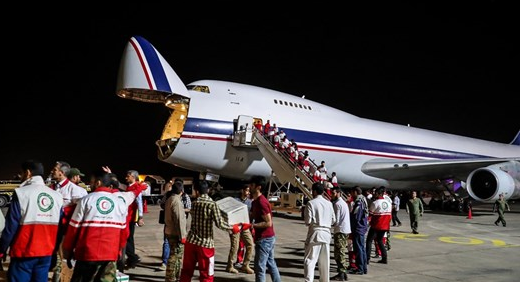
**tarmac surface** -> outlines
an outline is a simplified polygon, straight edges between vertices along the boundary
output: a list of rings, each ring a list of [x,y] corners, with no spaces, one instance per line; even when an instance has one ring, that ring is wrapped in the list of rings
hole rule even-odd
[[[348,281],[473,281],[520,281],[519,261],[520,257],[520,204],[511,204],[512,212],[506,213],[507,227],[493,225],[498,215],[491,212],[491,205],[475,205],[470,219],[467,214],[426,212],[422,218],[419,227],[420,234],[415,235],[411,233],[408,217],[405,210],[399,211],[399,217],[402,222],[401,227],[391,227],[391,249],[388,253],[388,265],[375,263],[378,259],[372,258],[367,275],[348,275]],[[283,281],[303,281],[303,266],[304,242],[307,230],[297,210],[289,211],[274,211],[274,225],[277,238],[275,256]],[[165,272],[157,269],[161,262],[163,225],[158,223],[159,206],[149,205],[144,217],[146,222],[145,226],[135,229],[136,252],[142,257],[142,263],[135,268],[126,271],[132,281],[164,281]],[[228,233],[215,228],[215,281],[254,281],[254,274],[232,274],[225,271],[230,244]],[[331,277],[336,274],[332,244],[331,246]],[[193,281],[198,281],[198,273],[196,269]],[[316,268],[315,281],[319,280],[319,273]]]
[[[372,258],[367,275],[348,275],[348,281],[469,281],[473,282],[484,281],[520,281],[520,204],[511,204],[512,212],[506,213],[507,227],[493,225],[498,215],[491,212],[491,205],[475,205],[470,219],[467,214],[449,213],[436,213],[426,210],[419,224],[419,234],[415,235],[411,233],[408,216],[404,210],[399,211],[399,217],[403,226],[391,228],[391,249],[388,253],[388,265],[375,263],[378,259]],[[274,225],[277,238],[275,256],[283,281],[303,281],[303,265],[304,243],[307,230],[297,210],[273,210]],[[163,236],[163,225],[158,223],[158,218],[160,207],[156,205],[148,205],[148,212],[144,214],[145,225],[137,228],[135,233],[136,251],[143,261],[137,267],[124,272],[129,275],[131,281],[164,281],[165,271],[160,271]],[[225,271],[230,244],[228,233],[215,228],[215,281],[254,281],[254,274],[232,274]],[[335,263],[331,243],[331,277],[336,274]],[[198,270],[191,281],[198,281]],[[316,268],[315,281],[319,281],[319,273]],[[6,270],[9,261],[3,263]]]

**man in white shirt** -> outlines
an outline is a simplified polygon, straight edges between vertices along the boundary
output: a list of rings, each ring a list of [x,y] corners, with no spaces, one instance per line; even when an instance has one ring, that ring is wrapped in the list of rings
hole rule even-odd
[[[62,248],[61,246],[62,240],[65,235],[71,218],[77,203],[82,198],[89,194],[85,189],[75,184],[68,178],[71,171],[71,167],[69,163],[62,161],[57,161],[51,171],[51,178],[56,181],[56,183],[53,188],[62,195],[63,201],[63,217],[58,232],[57,247],[51,263],[53,275],[52,280],[54,282],[59,282],[61,278],[62,266]]]
[[[400,199],[397,191],[394,191],[393,193],[392,208],[392,226],[400,226],[402,225],[400,219],[399,219],[397,214],[399,210],[400,206]]]
[[[339,184],[338,183],[336,172],[332,172],[331,177],[331,182],[333,186],[334,187],[338,187]]]
[[[61,161],[57,161],[51,172],[52,179],[56,181],[54,189],[62,194],[64,202],[64,210],[68,206],[74,205],[72,208],[70,216],[72,216],[72,212],[74,211],[75,205],[79,200],[88,194],[85,189],[75,184],[71,181],[68,178],[71,170],[71,166],[67,162]],[[68,212],[65,210],[66,216]]]
[[[328,180],[327,169],[325,165],[325,161],[321,161],[321,163],[319,167],[318,168],[319,172],[320,170],[320,176],[322,181],[326,181]]]
[[[143,210],[143,204],[142,193],[139,193],[135,200],[129,207],[127,218],[127,222],[129,234],[128,233],[127,243],[125,247],[125,253],[127,257],[126,262],[128,268],[134,268],[140,261],[141,263],[141,258],[136,254],[135,249],[134,235],[135,233],[135,222],[139,226],[144,225]],[[139,173],[135,170],[128,170],[125,178],[128,184],[127,191],[132,191],[139,187],[145,185],[139,181]],[[120,267],[122,262],[119,262]]]
[[[332,200],[336,221],[334,225],[334,256],[337,266],[338,274],[330,279],[336,281],[347,281],[348,279],[347,275],[348,259],[348,239],[351,232],[350,219],[350,210],[348,205],[342,197],[342,192],[340,187],[337,186],[332,189]]]
[[[319,182],[315,182],[312,186],[312,193],[314,198],[307,203],[304,215],[306,227],[308,225],[308,232],[305,244],[304,265],[304,277],[306,282],[310,282],[314,281],[314,270],[317,262],[319,261],[318,265],[320,277],[319,282],[328,282],[330,275],[329,271],[330,267],[330,253],[331,231],[331,226],[336,223],[336,219],[332,203],[323,197],[325,188],[323,184]]]

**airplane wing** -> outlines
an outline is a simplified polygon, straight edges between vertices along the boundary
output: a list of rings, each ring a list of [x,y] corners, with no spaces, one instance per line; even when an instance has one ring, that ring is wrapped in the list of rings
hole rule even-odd
[[[426,181],[440,179],[447,179],[451,178],[466,179],[470,173],[476,169],[499,163],[511,161],[520,161],[520,158],[478,158],[480,159],[432,160],[403,160],[373,159],[363,164],[362,171],[368,175],[393,181],[415,180]]]

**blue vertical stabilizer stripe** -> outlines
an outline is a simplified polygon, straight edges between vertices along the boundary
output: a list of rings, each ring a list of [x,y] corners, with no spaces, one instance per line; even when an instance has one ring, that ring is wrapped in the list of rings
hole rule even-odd
[[[520,131],[519,131],[513,140],[510,144],[515,145],[520,145]]]
[[[144,54],[145,58],[154,80],[156,88],[156,90],[163,91],[171,93],[172,91],[165,72],[160,60],[159,56],[157,52],[153,46],[145,39],[136,35],[135,38],[139,44]]]

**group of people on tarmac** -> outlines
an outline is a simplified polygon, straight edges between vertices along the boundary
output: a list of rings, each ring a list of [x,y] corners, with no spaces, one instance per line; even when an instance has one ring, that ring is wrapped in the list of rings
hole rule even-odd
[[[60,281],[63,259],[72,271],[71,281],[116,281],[117,271],[124,272],[125,254],[127,267],[135,266],[141,259],[135,254],[133,235],[136,225],[143,226],[141,193],[148,187],[139,181],[139,173],[134,170],[127,171],[125,179],[128,184],[124,189],[117,177],[108,167],[103,167],[93,173],[90,180],[91,193],[70,180],[71,176],[84,175],[79,171],[72,173],[69,163],[62,161],[57,161],[51,171],[51,184],[44,182],[44,168],[42,163],[34,160],[27,160],[20,165],[22,182],[13,195],[0,238],[0,259],[5,259],[9,250],[10,261],[7,276],[10,281],[47,281],[51,271],[53,281]],[[213,281],[215,249],[213,226],[229,232],[231,245],[226,270],[231,273],[243,272],[255,275],[255,281],[265,281],[265,276],[269,274],[272,281],[282,281],[274,256],[276,238],[274,230],[271,206],[266,197],[266,179],[262,176],[253,176],[236,199],[247,205],[250,221],[230,226],[223,216],[216,200],[209,196],[210,186],[207,181],[201,181],[195,185],[195,198],[187,210],[182,180],[176,179],[170,186],[169,195],[164,198],[164,237],[168,249],[165,282],[189,282],[192,278],[196,268],[199,272],[201,281]],[[323,197],[327,190],[325,181],[318,179],[311,185],[312,198],[305,204],[303,216],[308,231],[304,247],[304,281],[313,281],[317,264],[321,281],[348,281],[348,274],[367,275],[374,241],[377,256],[381,258],[377,263],[387,264],[390,235],[390,224],[401,226],[397,213],[400,204],[398,195],[389,196],[385,186],[364,191],[358,185],[345,192],[338,184],[332,187],[330,196]],[[419,221],[425,211],[421,200],[413,190],[406,204],[406,210],[410,217],[410,225],[413,234],[418,234]],[[506,225],[503,213],[510,208],[502,193],[493,208],[500,213],[495,223]],[[337,267],[337,275],[330,277],[330,242],[334,243],[334,257]],[[188,212],[191,216],[191,227],[187,228]]]
[[[49,272],[52,272],[52,282],[59,282],[62,278],[62,261],[66,261],[67,268],[72,269],[71,281],[116,281],[118,269],[123,271],[126,256],[127,267],[134,267],[140,260],[134,250],[133,234],[136,224],[143,226],[142,211],[138,211],[137,201],[147,186],[140,182],[137,171],[129,169],[125,178],[128,184],[124,190],[120,190],[121,184],[116,175],[106,166],[92,173],[90,181],[91,192],[73,182],[77,175],[83,175],[79,170],[75,171],[67,162],[57,160],[51,171],[50,180],[46,184],[43,164],[36,160],[27,160],[21,164],[21,184],[15,190],[5,218],[5,225],[0,238],[0,259],[4,260],[8,254],[10,258],[7,274],[8,281],[48,281]]]
[[[204,180],[195,185],[195,198],[191,204],[190,214],[191,218],[191,226],[187,232],[184,206],[181,199],[182,183],[176,181],[172,187],[172,195],[167,198],[164,204],[165,216],[165,236],[169,242],[170,249],[166,270],[165,281],[170,282],[177,281],[186,282],[191,281],[196,268],[198,269],[200,281],[213,281],[214,276],[215,244],[213,230],[214,226],[229,233],[231,246],[226,270],[231,273],[238,273],[235,262],[239,253],[240,240],[244,240],[245,252],[239,269],[243,272],[250,274],[255,274],[255,281],[265,281],[265,276],[269,274],[272,281],[281,282],[280,274],[274,256],[276,239],[273,224],[271,206],[265,195],[267,182],[264,176],[252,176],[247,187],[242,188],[241,196],[237,199],[248,206],[250,221],[242,223],[231,225],[224,218],[216,200],[209,195],[210,187],[209,183]],[[250,265],[253,256],[253,248],[254,252],[253,269]],[[253,197],[248,202],[249,194]]]
[[[254,176],[248,185],[242,187],[240,195],[236,199],[248,206],[251,221],[231,226],[224,220],[217,202],[209,194],[210,188],[205,180],[195,186],[195,198],[190,209],[191,227],[186,232],[185,211],[180,196],[182,192],[182,183],[174,184],[173,193],[165,203],[165,231],[171,249],[166,274],[166,281],[190,281],[197,267],[201,281],[213,281],[214,266],[211,262],[215,255],[213,232],[214,226],[228,232],[230,237],[230,250],[227,263],[226,271],[232,273],[244,272],[255,275],[255,281],[264,281],[267,273],[271,275],[272,281],[281,281],[274,254],[276,237],[274,233],[271,206],[265,196],[266,180],[261,176]],[[346,281],[348,273],[360,275],[368,274],[369,255],[372,251],[372,241],[376,246],[376,251],[380,253],[381,260],[377,263],[388,263],[387,248],[384,239],[389,231],[392,217],[392,202],[384,186],[368,193],[366,198],[360,187],[354,187],[348,192],[345,200],[343,188],[337,186],[333,187],[331,201],[323,196],[326,190],[324,182],[318,181],[312,185],[312,199],[305,205],[304,220],[309,232],[305,241],[304,270],[305,281],[314,281],[314,270],[317,264],[320,274],[320,281]],[[420,199],[411,197],[408,209],[417,229],[417,222],[423,210],[414,203]],[[329,274],[330,262],[330,241],[334,241],[334,258],[337,263],[338,274],[331,278]],[[240,244],[241,240],[244,245],[245,253],[240,254]],[[243,257],[242,263],[236,263],[239,255]]]
[[[386,251],[390,249],[389,240],[390,224],[392,220],[392,214],[396,215],[394,200],[390,198],[385,187],[380,187],[376,189],[363,191],[360,187],[356,186],[345,192],[338,186],[332,187],[332,195],[329,201],[324,197],[325,187],[324,182],[318,181],[312,185],[313,199],[306,204],[304,214],[304,220],[308,228],[307,239],[305,243],[304,270],[305,281],[313,281],[315,267],[317,263],[321,282],[332,280],[337,281],[348,281],[348,274],[364,275],[368,273],[373,241],[376,248],[376,257],[382,258],[376,263],[387,264],[389,259]],[[424,211],[421,199],[417,198],[415,190],[407,204],[407,211],[410,216],[411,227],[414,234],[418,234],[418,222]],[[330,251],[329,244],[332,240],[334,244],[334,256],[337,266],[337,275],[330,277],[329,273],[330,263]],[[398,218],[393,226],[401,226]],[[346,197],[342,196],[346,192]]]

